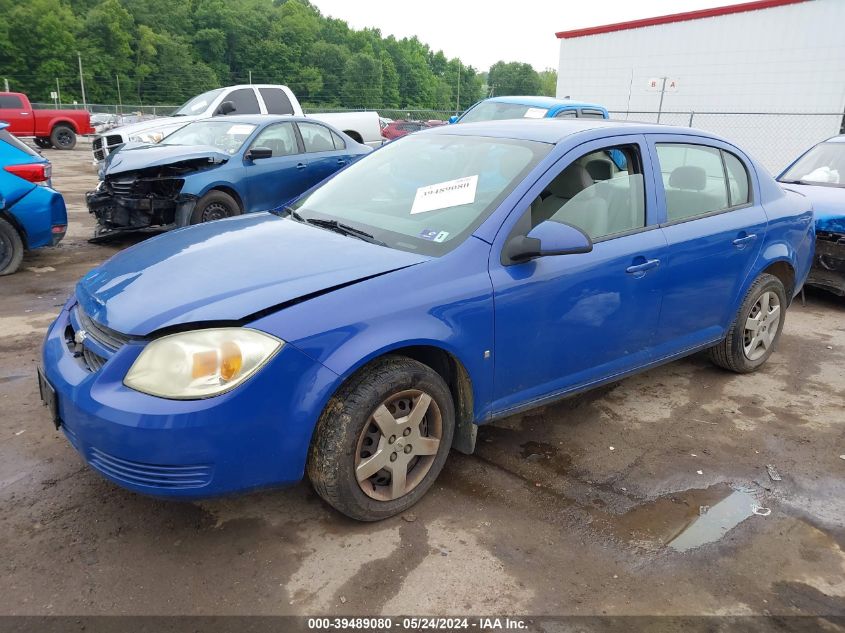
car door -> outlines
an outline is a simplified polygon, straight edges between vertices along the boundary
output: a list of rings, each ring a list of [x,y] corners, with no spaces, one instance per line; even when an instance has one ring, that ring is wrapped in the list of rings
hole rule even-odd
[[[259,132],[244,154],[244,166],[247,194],[246,211],[255,211],[271,209],[290,201],[311,186],[310,181],[306,174],[307,170],[301,142],[296,132],[293,121],[270,124]],[[271,149],[273,155],[269,158],[251,159],[250,150],[259,147]]]
[[[317,123],[299,121],[297,125],[302,139],[307,166],[305,178],[310,182],[310,186],[323,180],[347,164],[349,160],[345,147],[337,148],[332,132],[327,126]]]
[[[668,246],[667,276],[658,334],[659,343],[666,352],[676,352],[696,347],[721,338],[733,316],[740,290],[760,251],[767,226],[767,217],[753,185],[755,181],[748,163],[734,147],[707,139],[678,135],[649,135],[649,144],[658,172],[658,211]]]
[[[517,220],[505,223],[492,250],[490,270],[495,296],[494,411],[500,414],[587,385],[595,384],[653,361],[651,351],[660,311],[666,243],[654,216],[654,185],[644,137],[636,135],[586,143],[565,155],[523,198],[523,209],[516,208]],[[499,256],[507,241],[544,221],[559,221],[578,226],[594,240],[591,253],[543,257],[519,264],[506,264]],[[617,168],[610,154],[620,151],[626,158],[624,168]]]

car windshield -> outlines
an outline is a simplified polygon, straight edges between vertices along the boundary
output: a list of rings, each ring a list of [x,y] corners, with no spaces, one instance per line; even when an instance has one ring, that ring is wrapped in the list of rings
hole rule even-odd
[[[172,116],[188,116],[201,114],[209,105],[223,90],[223,88],[208,91],[192,98],[180,107]]]
[[[811,149],[780,177],[780,182],[786,182],[814,184],[829,186],[845,187],[845,143],[826,142],[818,145]]]
[[[322,186],[296,201],[291,208],[303,220],[333,220],[369,234],[377,240],[392,248],[438,256],[454,248],[471,234],[539,161],[552,150],[553,145],[531,141],[455,135],[422,133],[405,137],[382,148],[340,172]]]
[[[193,122],[175,131],[163,139],[159,144],[166,145],[211,146],[229,154],[236,153],[256,128],[255,124],[233,122],[229,120],[203,120]]]
[[[461,117],[460,122],[463,123],[524,118],[544,118],[548,112],[547,108],[538,107],[522,104],[487,101],[479,104],[467,112]]]

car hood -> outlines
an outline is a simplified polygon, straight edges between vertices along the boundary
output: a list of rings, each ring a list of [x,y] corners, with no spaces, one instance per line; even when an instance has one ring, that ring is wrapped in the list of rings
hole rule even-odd
[[[154,167],[190,162],[206,162],[216,164],[225,163],[232,156],[212,146],[195,146],[173,145],[147,144],[125,144],[121,149],[107,156],[102,166],[101,175],[107,176]]]
[[[202,116],[180,116],[178,117],[160,117],[144,120],[139,122],[118,127],[110,130],[110,134],[120,134],[127,139],[131,136],[151,130],[165,129],[170,132],[192,121],[202,118],[207,118]]]
[[[800,193],[808,198],[812,203],[814,211],[814,216],[817,230],[841,233],[845,233],[845,188],[829,186],[782,183],[783,187]]]
[[[268,213],[258,213],[213,222],[170,232],[122,251],[81,279],[77,285],[76,296],[83,309],[97,322],[126,335],[143,336],[164,328],[191,323],[243,322],[284,306],[363,280],[426,261],[430,257],[384,247]]]

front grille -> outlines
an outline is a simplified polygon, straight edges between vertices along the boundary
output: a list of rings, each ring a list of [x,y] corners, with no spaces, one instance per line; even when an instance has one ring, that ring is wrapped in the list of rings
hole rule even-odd
[[[196,488],[204,486],[210,482],[212,474],[211,466],[205,464],[182,466],[154,465],[121,459],[91,446],[89,454],[89,462],[95,468],[110,477],[124,483],[148,487],[174,489]]]
[[[103,358],[92,351],[83,345],[82,350],[82,359],[89,371],[94,372],[99,371],[105,363],[107,359]]]
[[[106,141],[107,148],[110,152],[114,147],[123,143],[123,138],[119,135],[106,135]]]
[[[131,340],[131,338],[96,322],[92,319],[78,305],[74,307],[77,320],[82,328],[86,331],[89,336],[105,347],[115,352]]]
[[[98,136],[93,139],[92,145],[92,149],[94,156],[97,161],[104,160],[106,153],[103,148],[104,140],[102,137]]]
[[[136,183],[136,179],[132,178],[130,179],[125,179],[121,180],[115,179],[107,179],[108,186],[114,195],[123,196],[128,196],[132,194],[134,187]]]

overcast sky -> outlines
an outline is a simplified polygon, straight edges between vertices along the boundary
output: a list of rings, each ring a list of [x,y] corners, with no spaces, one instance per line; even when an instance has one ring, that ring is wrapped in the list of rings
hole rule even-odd
[[[377,27],[385,36],[392,34],[399,38],[416,35],[434,50],[443,50],[448,57],[459,57],[482,72],[498,60],[530,62],[538,70],[558,67],[558,43],[555,32],[737,3],[740,0],[519,0],[499,3],[465,0],[430,0],[397,2],[393,0],[311,0],[324,14],[345,20],[354,28]]]

